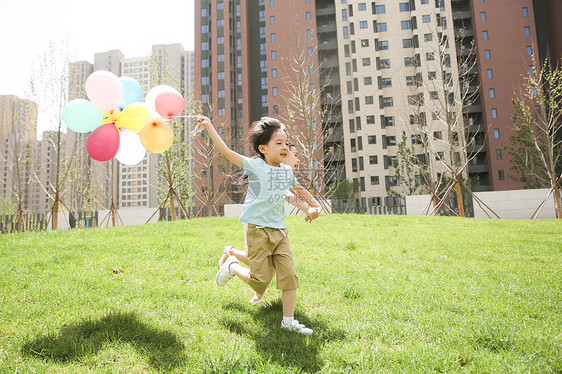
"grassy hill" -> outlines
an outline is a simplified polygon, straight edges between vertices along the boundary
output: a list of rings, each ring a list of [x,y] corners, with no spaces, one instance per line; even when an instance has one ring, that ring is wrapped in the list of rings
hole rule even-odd
[[[296,317],[316,331],[309,338],[280,330],[281,315],[280,292],[270,285],[265,297],[274,306],[264,310],[247,302],[254,292],[237,278],[222,287],[214,285],[217,262],[225,244],[243,248],[242,226],[234,219],[212,218],[128,227],[0,235],[0,373],[30,372],[45,373],[258,372],[292,373],[301,372],[429,373],[434,372],[519,372],[562,373],[562,222],[553,220],[484,220],[437,217],[327,215],[308,225],[300,216],[287,219],[300,284]]]

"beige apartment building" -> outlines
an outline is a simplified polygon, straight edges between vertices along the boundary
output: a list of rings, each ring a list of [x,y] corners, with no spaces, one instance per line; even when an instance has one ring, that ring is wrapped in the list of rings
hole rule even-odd
[[[406,147],[413,147],[413,151],[425,159],[434,180],[446,170],[444,163],[450,164],[456,153],[450,151],[452,142],[444,118],[448,111],[458,118],[462,116],[454,42],[451,7],[435,7],[435,2],[423,1],[398,2],[390,1],[365,2],[348,0],[335,2],[338,27],[339,62],[342,92],[342,109],[346,173],[347,179],[358,183],[361,197],[360,206],[364,208],[393,205],[393,199],[387,198],[389,189],[405,196],[410,193],[400,181],[396,172],[395,163],[398,159],[398,146],[405,135]],[[451,94],[455,98],[445,105]],[[423,150],[421,136],[426,143]]]

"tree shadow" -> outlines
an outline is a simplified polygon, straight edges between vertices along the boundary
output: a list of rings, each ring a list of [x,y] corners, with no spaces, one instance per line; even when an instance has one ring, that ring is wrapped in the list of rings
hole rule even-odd
[[[148,355],[150,365],[158,369],[169,369],[178,366],[184,356],[184,344],[171,332],[158,330],[140,321],[134,313],[115,312],[96,320],[87,320],[64,327],[58,332],[44,336],[40,336],[26,343],[22,348],[23,353],[30,356],[43,358],[65,363],[79,360],[85,356],[97,353],[108,344],[119,342],[127,342],[144,354]]]
[[[327,342],[345,339],[345,333],[340,330],[329,328],[327,324],[318,320],[312,320],[297,311],[294,317],[315,331],[312,335],[307,336],[283,330],[280,326],[282,311],[282,302],[278,299],[268,308],[261,308],[253,306],[246,306],[239,303],[229,303],[224,306],[225,310],[244,312],[253,318],[255,325],[249,326],[238,321],[234,318],[226,318],[218,322],[232,332],[249,337],[255,341],[256,351],[267,361],[272,361],[286,367],[290,367],[293,372],[317,372],[321,370],[324,364],[320,354],[320,347]]]

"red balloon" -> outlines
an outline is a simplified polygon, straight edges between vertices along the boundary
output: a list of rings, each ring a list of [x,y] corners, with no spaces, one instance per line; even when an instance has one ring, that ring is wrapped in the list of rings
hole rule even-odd
[[[157,112],[165,118],[170,119],[179,116],[183,111],[185,106],[185,102],[182,96],[178,92],[174,90],[175,91],[165,91],[159,94],[158,95],[155,100],[155,108]]]
[[[94,130],[89,136],[86,143],[87,153],[94,159],[98,161],[107,161],[113,158],[117,153],[119,149],[120,143],[119,131],[113,123],[109,123],[101,126]]]

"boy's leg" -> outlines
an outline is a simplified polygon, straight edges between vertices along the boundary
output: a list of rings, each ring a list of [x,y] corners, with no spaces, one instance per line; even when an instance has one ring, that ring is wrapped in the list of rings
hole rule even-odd
[[[219,269],[230,255],[231,255],[235,256],[239,261],[247,265],[249,265],[248,257],[247,256],[247,252],[240,250],[237,249],[232,246],[225,246],[224,249],[223,254],[220,260],[219,261]]]
[[[296,301],[297,290],[295,289],[286,289],[282,291],[283,316],[286,317],[294,317],[294,313]]]

